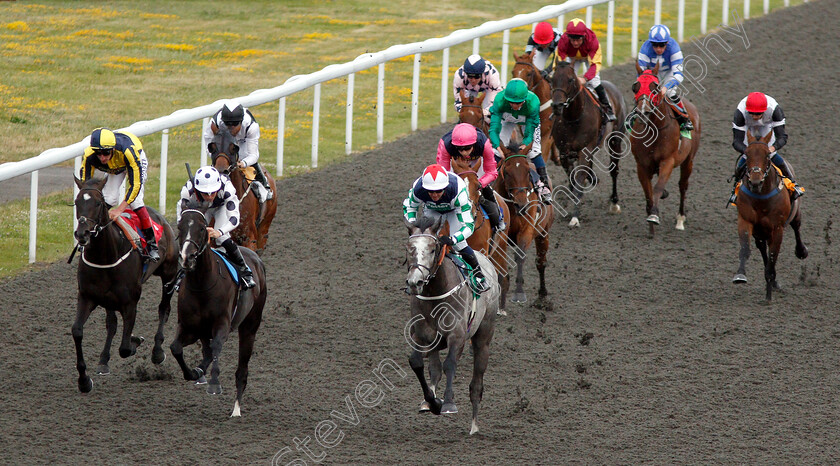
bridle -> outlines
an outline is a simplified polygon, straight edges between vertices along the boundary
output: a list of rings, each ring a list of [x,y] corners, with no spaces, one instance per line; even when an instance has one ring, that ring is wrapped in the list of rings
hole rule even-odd
[[[505,189],[507,195],[513,197],[517,193],[524,192],[526,197],[530,197],[533,192],[533,188],[531,186],[523,187],[519,186],[513,187],[507,187],[504,183],[500,183]],[[520,157],[527,158],[527,156],[523,154],[514,154],[506,157],[502,163],[503,167],[507,162],[507,161],[513,158]],[[513,202],[513,199],[508,199],[502,196],[505,201],[509,202]],[[502,170],[500,168],[500,175],[502,174]]]
[[[514,64],[528,65],[531,69],[531,73],[529,74],[528,85],[528,89],[533,92],[543,78],[537,67],[531,62],[518,60]],[[533,79],[533,84],[530,83]]]
[[[583,86],[573,78],[570,78],[578,84],[577,91],[572,95],[564,88],[555,88],[552,84],[551,89],[553,102],[552,107],[555,115],[561,116],[564,110],[569,107],[574,100],[580,95],[583,90]],[[568,96],[565,100],[561,100],[554,97],[556,93],[561,93]],[[555,69],[555,76],[557,76],[557,72]]]
[[[83,191],[93,191],[99,194],[100,200],[100,205],[97,214],[98,219],[95,221],[80,214],[77,218],[78,224],[84,224],[87,232],[91,233],[91,237],[96,237],[99,233],[109,226],[114,220],[110,220],[104,224],[100,224],[100,220],[105,213],[104,195],[100,189],[89,187],[79,189],[80,193]]]
[[[477,223],[474,228],[474,232],[480,229],[484,222],[484,216],[480,214],[480,207],[475,203],[472,207],[476,219],[480,218],[482,223]],[[478,172],[471,170],[467,170],[456,173],[458,175],[468,174],[472,174],[476,176],[476,179],[478,179]],[[473,162],[479,159],[475,159],[463,158],[470,162]],[[480,197],[480,191],[480,186],[479,189],[478,187]],[[478,181],[475,182],[478,184]]]
[[[442,263],[445,255],[443,250],[445,249],[437,236],[426,233],[417,233],[409,236],[409,243],[412,238],[425,237],[429,237],[434,239],[436,243],[434,257],[434,264],[432,268],[430,268],[418,262],[409,263],[408,268],[408,272],[415,268],[422,270],[425,269],[429,274],[423,279],[421,281],[423,287],[427,286],[430,281],[434,278]]]
[[[768,175],[772,164],[769,159],[771,155],[768,150],[768,153],[765,157],[767,163],[760,180],[758,183],[759,186],[763,185],[763,183]],[[758,166],[754,166],[748,168],[745,172],[744,177],[748,178],[749,173],[761,173],[762,169]],[[761,144],[769,148],[769,144],[759,140],[748,143],[749,146],[756,144]]]
[[[191,244],[196,248],[196,252],[190,254],[191,258],[196,258],[201,256],[209,244],[209,236],[206,241],[201,241],[202,245],[190,238],[185,239],[184,242]],[[200,221],[201,226],[206,236],[206,221],[205,214],[199,210],[195,209],[187,209],[181,212],[182,219],[185,214],[190,213],[198,214]]]

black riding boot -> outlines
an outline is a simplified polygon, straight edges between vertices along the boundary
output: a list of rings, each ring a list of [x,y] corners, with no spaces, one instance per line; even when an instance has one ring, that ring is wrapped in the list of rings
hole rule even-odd
[[[479,203],[484,209],[489,217],[492,228],[496,231],[501,231],[505,230],[506,226],[504,221],[501,217],[498,204],[495,201],[495,196],[493,190],[489,185],[481,189],[481,195],[479,199]]]
[[[228,239],[221,244],[223,245],[227,254],[228,258],[239,271],[240,279],[240,285],[242,289],[249,289],[256,286],[251,269],[247,264],[244,259],[239,248],[232,239]]]
[[[460,252],[460,255],[473,270],[473,275],[477,284],[479,294],[488,290],[489,286],[486,281],[486,279],[481,269],[474,251],[468,246]]]
[[[271,199],[273,196],[270,186],[264,174],[262,169],[261,164],[257,163],[253,165],[255,172],[255,182],[260,183],[265,189],[265,197],[260,199],[260,202],[264,202]],[[262,195],[258,197],[263,197]]]
[[[604,86],[599,84],[595,89],[599,99],[601,105],[607,117],[608,121],[615,121],[616,119],[615,115],[607,96],[605,91]]]
[[[740,180],[742,179],[746,172],[746,164],[739,166],[736,163],[736,168],[732,178],[734,181],[732,189],[731,194],[727,203],[727,207],[731,204],[735,204],[737,197],[736,192],[736,188]]]
[[[795,180],[786,163],[778,164],[777,165],[782,172],[782,174],[792,182],[794,186],[794,190],[791,195],[791,200],[795,200],[804,194],[804,189],[798,186]]]
[[[680,125],[680,130],[690,131],[695,129],[690,119],[680,113],[677,113],[676,116],[677,121]],[[680,97],[675,93],[670,99],[679,110],[681,102]],[[681,107],[686,110],[686,114],[688,110],[684,108],[686,107]]]
[[[152,227],[141,230],[146,240],[148,253],[148,259],[153,262],[158,262],[160,259],[159,252]]]
[[[546,188],[547,196],[544,191],[544,193],[540,193],[540,198],[543,203],[547,204],[551,201],[551,197],[550,186],[548,177],[546,167],[535,168],[540,180]]]

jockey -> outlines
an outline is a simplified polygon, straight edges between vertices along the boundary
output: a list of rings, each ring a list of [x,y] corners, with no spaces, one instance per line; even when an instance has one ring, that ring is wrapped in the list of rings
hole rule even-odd
[[[182,210],[190,201],[209,202],[210,206],[205,213],[205,217],[209,223],[211,218],[215,220],[215,227],[207,227],[209,238],[215,239],[216,243],[224,248],[229,259],[238,270],[241,278],[241,288],[246,289],[253,288],[256,284],[253,278],[253,273],[245,261],[238,247],[231,238],[230,233],[239,225],[239,201],[236,195],[235,189],[229,179],[221,176],[215,167],[207,166],[198,169],[194,175],[195,187],[189,179],[181,190],[181,198],[177,205],[176,220],[180,221]]]
[[[439,141],[436,160],[438,164],[444,167],[447,171],[451,170],[451,159],[463,157],[470,161],[481,157],[483,161],[482,166],[478,168],[478,173],[481,195],[478,202],[484,209],[494,230],[499,231],[503,230],[507,227],[500,215],[494,192],[490,184],[498,177],[497,166],[492,145],[484,133],[468,123],[460,123],[451,131],[445,134]]]
[[[746,166],[746,157],[747,131],[756,138],[763,137],[772,131],[773,135],[769,142],[769,149],[772,156],[771,160],[792,183],[794,187],[790,197],[794,200],[804,194],[804,189],[797,185],[787,164],[778,152],[787,142],[787,135],[785,131],[785,117],[781,106],[771,97],[760,92],[753,92],[739,102],[733,118],[733,147],[740,155],[736,165],[735,176],[735,184],[729,199],[729,203],[735,203],[736,197],[735,187],[744,174]]]
[[[475,54],[469,56],[465,61],[463,66],[455,72],[453,82],[453,87],[455,99],[454,102],[456,112],[460,113],[462,105],[460,91],[464,90],[465,95],[470,96],[475,96],[482,91],[486,93],[482,104],[484,111],[485,119],[489,121],[489,108],[495,98],[496,94],[502,90],[500,75],[494,65],[488,61],[483,59],[480,55]]]
[[[643,43],[638,56],[638,64],[641,69],[652,69],[659,65],[658,78],[663,85],[660,92],[663,96],[667,96],[679,112],[676,117],[682,131],[690,131],[694,129],[693,125],[690,119],[684,116],[687,112],[678,95],[676,89],[684,79],[683,70],[683,55],[677,41],[670,36],[670,31],[667,26],[659,24],[650,28],[648,40]]]
[[[526,53],[534,52],[533,59],[533,63],[542,73],[546,79],[553,69],[553,57],[562,33],[559,30],[552,27],[550,23],[546,22],[540,22],[536,26],[533,32],[529,38],[525,50]]]
[[[531,149],[528,156],[535,166],[539,179],[531,178],[535,188],[544,204],[550,202],[551,197],[545,163],[541,154],[540,104],[539,99],[534,93],[528,90],[527,82],[515,77],[508,84],[504,92],[497,95],[491,110],[491,122],[489,130],[489,138],[498,158],[502,159],[502,153],[499,149],[500,144],[508,145],[512,133],[516,125],[521,126],[523,137],[521,142],[520,151],[532,143]]]
[[[403,211],[405,219],[412,223],[416,222],[418,208],[423,205],[423,217],[444,217],[449,225],[450,236],[439,237],[440,243],[448,245],[462,257],[471,267],[480,292],[486,291],[489,287],[473,250],[467,243],[466,239],[473,233],[474,225],[474,219],[472,215],[472,207],[464,180],[452,173],[447,172],[445,168],[437,164],[427,166],[422,176],[415,181],[403,203]]]
[[[273,197],[270,187],[264,175],[262,167],[258,162],[259,158],[259,149],[260,127],[249,110],[235,102],[227,102],[211,119],[210,124],[205,130],[203,136],[204,142],[211,154],[217,151],[214,141],[215,135],[223,128],[227,129],[236,141],[240,148],[240,158],[237,166],[242,169],[252,165],[255,169],[254,192],[261,204]]]
[[[137,214],[143,234],[146,240],[148,251],[148,260],[155,262],[159,261],[160,257],[150,217],[144,204],[144,186],[147,179],[148,162],[140,141],[133,133],[114,131],[106,128],[95,128],[90,137],[90,145],[84,152],[80,174],[81,181],[88,180],[96,169],[108,173],[102,192],[105,202],[113,207],[108,212],[111,222],[115,220],[129,207]],[[126,179],[126,193],[120,203],[120,187]]]
[[[601,52],[599,43],[594,32],[585,25],[584,21],[578,18],[574,18],[567,24],[565,32],[561,37],[557,46],[557,57],[570,63],[574,67],[579,63],[584,63],[589,66],[584,75],[578,77],[579,81],[595,92],[607,117],[608,121],[614,121],[616,117],[602,85],[599,73],[601,66]]]

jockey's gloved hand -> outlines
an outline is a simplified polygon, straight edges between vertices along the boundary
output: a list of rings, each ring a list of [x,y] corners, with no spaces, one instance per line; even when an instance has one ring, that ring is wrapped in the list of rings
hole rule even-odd
[[[440,243],[448,246],[452,246],[455,244],[455,240],[450,236],[442,236],[438,239]]]
[[[207,144],[207,149],[210,154],[216,154],[214,153],[218,152],[217,146],[215,142],[212,142]]]

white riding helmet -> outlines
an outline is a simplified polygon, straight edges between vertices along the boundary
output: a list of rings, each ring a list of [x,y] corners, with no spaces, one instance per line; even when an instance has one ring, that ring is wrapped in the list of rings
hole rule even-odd
[[[195,189],[203,193],[210,194],[219,191],[222,187],[222,183],[220,173],[214,167],[206,166],[198,169],[194,177],[194,185]]]
[[[444,167],[438,164],[434,164],[428,166],[424,171],[422,178],[422,187],[427,190],[432,191],[436,191],[444,189],[449,185],[449,180],[448,173]]]

